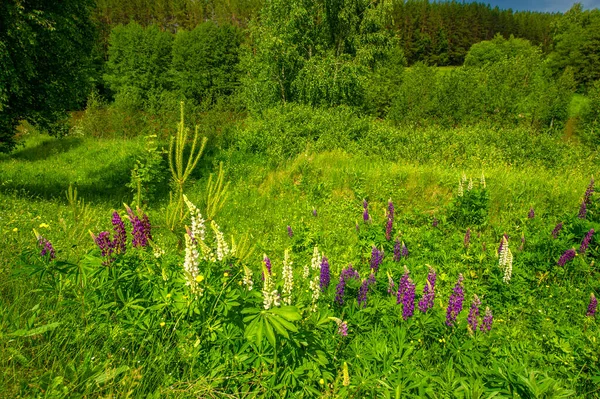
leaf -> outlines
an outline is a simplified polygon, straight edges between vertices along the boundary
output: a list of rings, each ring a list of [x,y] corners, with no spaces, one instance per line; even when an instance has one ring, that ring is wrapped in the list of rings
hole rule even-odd
[[[302,317],[298,310],[295,306],[284,306],[286,307],[276,308],[272,309],[272,313],[282,316],[284,318],[289,321],[297,321],[301,319]]]
[[[104,383],[113,379],[120,374],[124,372],[129,370],[129,366],[125,365],[124,365],[115,369],[111,369],[99,375],[95,378],[95,382],[98,384]]]
[[[287,331],[277,319],[282,320],[284,319],[273,317],[270,318],[265,321],[269,323],[275,328],[275,329],[278,333],[284,336],[289,339],[289,335]]]
[[[267,340],[270,342],[274,348],[276,344],[276,340],[272,325],[270,324],[268,320],[264,320],[265,329],[266,335]]]
[[[58,327],[61,323],[59,322],[55,322],[29,330],[17,330],[10,334],[9,333],[10,336],[21,337],[28,337],[45,333],[45,332],[53,330]]]

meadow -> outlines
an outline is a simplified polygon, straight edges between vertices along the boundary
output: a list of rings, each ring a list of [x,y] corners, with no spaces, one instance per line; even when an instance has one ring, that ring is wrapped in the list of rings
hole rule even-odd
[[[590,301],[600,290],[598,267],[599,247],[594,233],[600,226],[600,202],[591,176],[598,176],[599,151],[559,132],[536,132],[526,127],[495,127],[484,123],[456,128],[433,126],[412,128],[356,115],[344,107],[320,111],[291,104],[261,116],[202,128],[210,133],[207,148],[186,183],[183,219],[172,222],[169,135],[176,136],[177,128],[157,137],[112,135],[103,137],[75,129],[67,138],[55,139],[30,129],[22,133],[23,146],[0,158],[0,220],[1,316],[1,390],[6,397],[60,398],[65,397],[370,397],[547,398],[600,396],[599,329]],[[189,141],[181,152],[185,161],[191,152]]]

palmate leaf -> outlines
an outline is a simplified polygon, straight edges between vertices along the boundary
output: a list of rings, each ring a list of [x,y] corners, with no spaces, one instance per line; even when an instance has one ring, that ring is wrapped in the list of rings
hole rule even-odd
[[[245,332],[245,336],[249,341],[254,342],[257,346],[261,346],[263,341],[263,337],[267,337],[267,341],[272,347],[276,347],[277,334],[289,339],[289,332],[298,332],[298,328],[292,323],[302,318],[296,307],[290,306],[265,310],[255,308],[245,309],[241,312],[248,315],[243,320],[246,325]]]

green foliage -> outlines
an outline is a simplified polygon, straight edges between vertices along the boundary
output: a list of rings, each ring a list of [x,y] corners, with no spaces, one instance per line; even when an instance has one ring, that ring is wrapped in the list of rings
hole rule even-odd
[[[459,193],[448,206],[448,220],[461,227],[482,227],[486,225],[488,221],[489,199],[489,194],[485,187],[480,187],[468,189],[468,187],[462,187],[463,193]],[[459,184],[466,185],[466,181]]]
[[[137,159],[134,167],[131,172],[131,180],[127,187],[132,189],[135,195],[133,205],[141,207],[149,202],[154,200],[158,190],[163,186],[167,179],[168,172],[166,163],[163,154],[167,151],[158,149],[158,145],[155,141],[157,135],[145,136],[145,148],[143,153]]]
[[[64,126],[67,110],[76,109],[85,99],[91,87],[91,78],[92,50],[95,38],[95,30],[90,18],[92,2],[88,1],[71,0],[59,3],[51,1],[29,2],[4,2],[0,7],[0,86],[0,152],[7,152],[13,149],[15,129],[21,119],[26,121],[61,137],[69,129]]]
[[[183,31],[178,32],[173,43],[173,57],[172,61],[173,77],[173,83],[176,90],[187,99],[195,104],[216,102],[220,97],[232,94],[237,86],[238,76],[237,68],[239,48],[241,40],[241,33],[231,25],[224,25],[218,26],[212,22],[204,22],[189,32]]]
[[[480,67],[488,63],[495,64],[507,58],[526,58],[539,57],[539,50],[533,46],[526,40],[516,38],[512,36],[507,40],[498,33],[492,41],[484,41],[474,44],[466,55],[464,65]]]

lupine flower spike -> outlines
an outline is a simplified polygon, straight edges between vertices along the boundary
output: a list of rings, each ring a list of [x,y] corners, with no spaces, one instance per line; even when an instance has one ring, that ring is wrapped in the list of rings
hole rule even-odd
[[[388,294],[392,294],[396,291],[395,288],[395,283],[392,276],[388,269],[387,273],[388,279]]]
[[[464,238],[464,244],[465,248],[468,248],[470,243],[470,239],[471,233],[470,228],[467,228]]]
[[[330,268],[327,257],[323,256],[322,261],[320,267],[320,290],[325,291],[328,287],[330,283],[331,276],[330,275]]]
[[[293,236],[293,232],[291,226],[288,225],[287,228],[287,232],[289,237],[292,238]]]
[[[429,265],[429,273],[427,277],[427,281],[425,286],[423,290],[423,295],[421,299],[418,304],[419,310],[424,313],[429,309],[433,308],[434,304],[435,296],[435,292],[436,274],[434,269]]]
[[[486,188],[486,182],[485,177],[483,171],[482,172],[480,182],[481,187],[484,189]]]
[[[485,332],[483,333],[491,331],[492,326],[493,322],[493,317],[491,309],[488,307],[486,307],[485,313],[480,327],[480,331]]]
[[[394,256],[393,258],[395,262],[396,262],[400,261],[402,254],[402,250],[400,241],[397,238],[395,241],[394,248],[393,253],[394,251]]]
[[[461,273],[459,275],[457,282],[449,299],[449,303],[447,309],[446,323],[448,326],[452,326],[455,324],[458,314],[462,311],[464,298],[464,291],[462,283],[464,279]]]
[[[249,292],[250,291],[254,288],[253,287],[252,273],[251,269],[244,265],[243,270],[244,268],[244,275],[242,281],[243,284]]]
[[[381,264],[383,260],[384,254],[383,250],[380,251],[377,247],[373,246],[372,248],[372,252],[371,256],[370,265],[371,270],[373,273],[377,273]]]
[[[357,299],[359,307],[366,307],[367,305],[367,296],[369,288],[372,284],[375,284],[376,280],[375,281],[375,276],[372,272],[368,279],[363,280],[363,281],[360,288],[359,287],[358,297]]]
[[[580,254],[585,254],[586,251],[589,246],[590,243],[594,233],[595,232],[594,229],[590,229],[584,238],[580,246],[579,251]]]
[[[470,178],[467,188],[467,191],[471,191],[473,188],[473,180],[474,179]]]
[[[576,253],[574,249],[570,249],[566,251],[565,251],[561,257],[559,259],[557,263],[560,266],[565,266],[566,263],[572,260],[573,260],[576,255]]]
[[[529,214],[528,212],[528,217],[529,219],[533,219],[535,217],[535,213],[533,207],[530,207]]]
[[[353,279],[357,280],[359,279],[359,275],[357,271],[353,269],[352,265],[349,265],[346,269],[342,270],[340,275],[338,284],[336,286],[336,295],[335,300],[338,305],[343,305],[344,301],[344,296],[345,288],[346,284],[349,279]]]
[[[364,207],[363,216],[363,220],[365,223],[369,222],[370,218],[370,216],[368,210],[368,203],[365,198],[365,200],[363,200],[363,209]]]
[[[48,256],[49,261],[55,260],[56,256],[55,250],[51,242],[42,236],[35,230],[34,231],[35,236],[36,234],[37,242],[38,246],[41,247],[40,256],[44,257]]]
[[[432,225],[434,228],[437,227],[439,222],[437,218],[435,217],[433,217]]]
[[[592,293],[591,292],[590,298],[590,302],[588,306],[588,310],[587,311],[586,316],[591,317],[595,317],[596,312],[597,308],[597,300],[594,294]]]
[[[501,251],[499,257],[499,267],[504,271],[503,282],[507,284],[510,280],[512,275],[513,257],[511,250],[510,250],[506,236],[503,236],[503,241],[501,247]]]
[[[262,295],[263,293],[263,301],[264,309],[267,310],[273,307],[278,307],[280,304],[280,297],[278,292],[275,287],[275,283],[270,271],[265,265],[263,268],[263,274],[264,278]]]
[[[552,232],[552,236],[555,240],[557,238],[563,226],[563,223],[561,222],[559,222],[555,227]]]
[[[468,328],[470,333],[474,333],[477,330],[479,314],[480,314],[479,306],[481,305],[481,301],[477,295],[474,295],[473,302],[472,300],[471,306],[467,320],[468,322]]]
[[[282,276],[284,284],[283,289],[283,302],[288,306],[292,304],[293,279],[293,274],[292,261],[290,258],[289,250],[286,249],[284,255],[283,268],[282,272]]]
[[[112,216],[112,220],[111,221],[113,226],[114,236],[113,246],[116,253],[120,254],[124,254],[126,252],[126,248],[127,234],[125,228],[124,223],[119,214],[115,211]]]
[[[415,285],[412,280],[413,279],[408,278],[406,285],[405,291],[402,299],[403,309],[402,315],[404,320],[406,320],[414,314],[415,287]]]
[[[398,284],[397,299],[397,304],[401,304],[405,295],[408,285],[410,271],[408,269],[406,265],[404,267],[404,273],[400,280]]]
[[[581,219],[585,219],[587,214],[587,206],[585,200],[586,199],[584,199],[581,204],[580,209],[578,214],[578,218]]]
[[[404,243],[403,241],[402,243],[402,249],[401,253],[403,258],[407,258],[409,253],[407,248],[405,244]]]
[[[458,194],[457,192],[458,197],[463,197],[464,194],[463,183],[462,181],[459,181],[458,190]]]
[[[329,319],[334,321],[337,325],[337,333],[342,337],[346,337],[348,334],[348,323],[336,317],[329,317]]]
[[[584,195],[584,201],[586,204],[587,205],[591,203],[591,197],[594,192],[594,180],[593,175]]]

